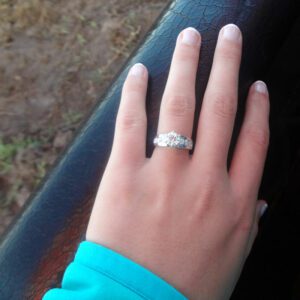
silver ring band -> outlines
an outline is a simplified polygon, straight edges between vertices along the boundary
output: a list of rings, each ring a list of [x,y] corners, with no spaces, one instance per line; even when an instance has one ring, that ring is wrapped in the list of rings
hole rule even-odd
[[[155,146],[163,147],[167,147],[181,149],[186,149],[191,150],[193,147],[193,140],[185,136],[179,134],[174,131],[171,131],[171,132],[159,134],[154,138],[153,142]]]

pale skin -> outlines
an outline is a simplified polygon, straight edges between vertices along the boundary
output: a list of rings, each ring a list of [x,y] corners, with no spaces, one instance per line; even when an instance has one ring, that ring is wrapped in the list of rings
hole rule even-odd
[[[238,79],[242,47],[242,35],[237,26],[230,24],[221,29],[215,51],[213,64],[201,109],[193,155],[187,150],[157,147],[150,158],[145,156],[147,118],[145,110],[145,97],[147,88],[148,74],[146,67],[139,64],[130,71],[124,83],[120,105],[117,117],[112,151],[98,191],[86,233],[86,240],[106,246],[120,253],[147,268],[175,287],[189,299],[209,300],[216,299],[229,299],[257,234],[259,220],[266,207],[266,202],[257,199],[269,141],[269,98],[266,86],[261,80],[253,83],[249,90],[244,120],[238,139],[231,164],[227,168],[227,158],[237,107]],[[159,118],[158,133],[165,133],[173,130],[191,138],[195,105],[195,82],[201,44],[201,34],[192,28],[187,28],[179,34],[174,52],[169,76],[162,99]]]

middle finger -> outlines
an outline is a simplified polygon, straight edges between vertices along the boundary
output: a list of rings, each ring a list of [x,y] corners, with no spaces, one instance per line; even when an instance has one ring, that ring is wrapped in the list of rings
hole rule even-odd
[[[201,38],[200,34],[196,29],[189,27],[184,30],[179,34],[173,56],[168,79],[161,103],[158,129],[158,133],[165,133],[173,130],[182,135],[189,137],[191,137],[193,125],[195,105],[195,85],[199,56],[199,50],[201,42]],[[167,155],[169,160],[171,156],[183,156],[185,157],[190,153],[186,150],[156,148],[153,155]]]
[[[203,165],[203,159],[205,156],[205,163],[207,167],[219,168],[226,169],[227,156],[233,128],[237,106],[238,83],[242,46],[242,36],[238,27],[232,23],[222,28],[220,32],[214,56],[213,65],[202,105],[199,119],[197,135],[197,140],[193,157],[197,161]]]

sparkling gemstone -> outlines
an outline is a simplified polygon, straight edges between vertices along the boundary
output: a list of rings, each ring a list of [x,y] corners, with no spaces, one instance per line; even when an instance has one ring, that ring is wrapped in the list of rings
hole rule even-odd
[[[181,135],[176,133],[175,131],[172,131],[165,134],[159,134],[159,135],[155,137],[154,142],[155,144],[160,146],[163,147],[173,147],[181,149],[192,149],[193,145],[192,141],[184,136]]]

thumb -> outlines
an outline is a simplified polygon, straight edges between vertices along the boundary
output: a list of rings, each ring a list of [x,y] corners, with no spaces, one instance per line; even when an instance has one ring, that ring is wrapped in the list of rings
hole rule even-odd
[[[255,214],[253,225],[251,230],[248,242],[247,250],[246,254],[247,256],[249,255],[254,242],[258,232],[258,226],[260,218],[263,216],[268,206],[267,202],[263,200],[259,200],[256,205],[256,209]]]

